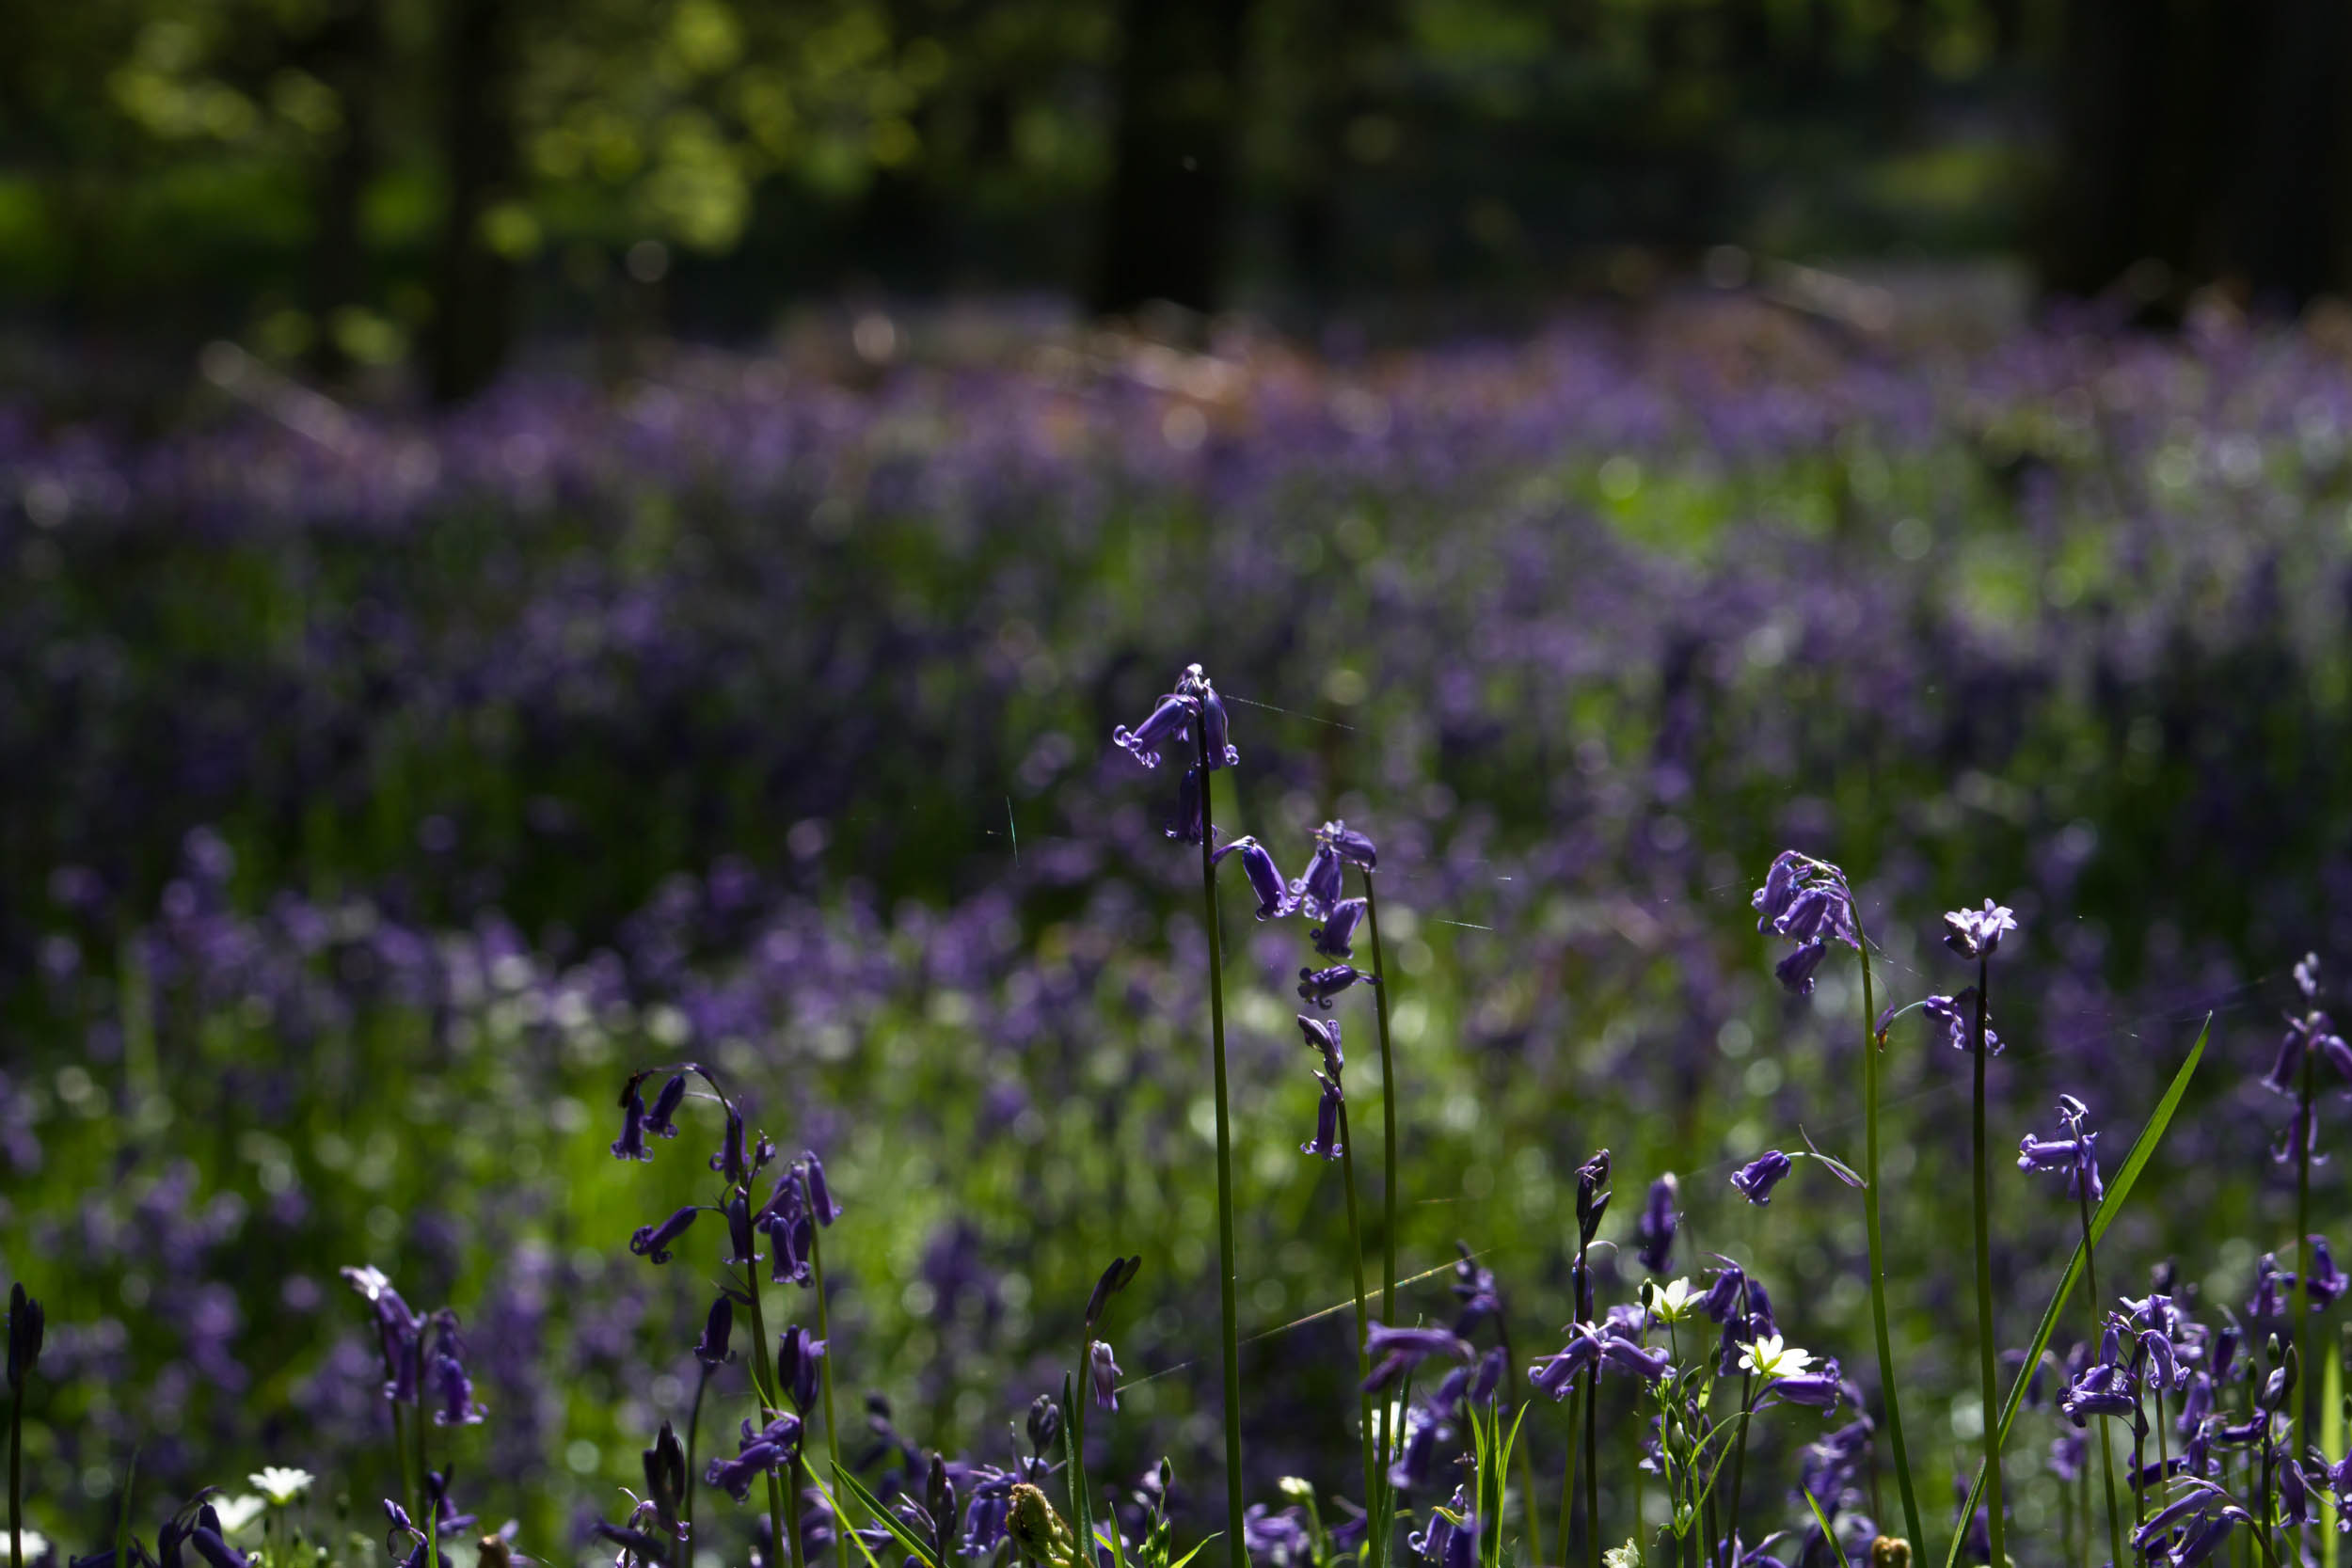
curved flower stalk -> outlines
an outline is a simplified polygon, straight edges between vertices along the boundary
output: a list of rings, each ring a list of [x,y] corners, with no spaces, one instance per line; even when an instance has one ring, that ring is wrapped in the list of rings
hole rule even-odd
[[[381,1270],[365,1265],[344,1267],[339,1272],[371,1311],[386,1372],[382,1394],[392,1408],[395,1446],[406,1493],[422,1521],[420,1550],[429,1552],[427,1560],[438,1561],[438,1531],[453,1513],[446,1498],[447,1477],[429,1468],[426,1405],[437,1402],[430,1425],[459,1426],[481,1424],[488,1412],[473,1401],[473,1386],[463,1363],[466,1352],[456,1314],[446,1307],[427,1315],[412,1310]]]
[[[1867,1268],[1880,1387],[1908,1542],[1917,1544],[1924,1540],[1902,1421],[1886,1300],[1881,1207],[1879,1101],[1886,1020],[1877,1017],[1868,946],[1845,873],[1837,866],[1786,849],[1775,860],[1750,901],[1758,913],[1758,932],[1778,935],[1797,944],[1775,968],[1781,983],[1796,994],[1808,994],[1832,940],[1844,942],[1857,952],[1862,979],[1865,1147],[1861,1181],[1866,1228]]]

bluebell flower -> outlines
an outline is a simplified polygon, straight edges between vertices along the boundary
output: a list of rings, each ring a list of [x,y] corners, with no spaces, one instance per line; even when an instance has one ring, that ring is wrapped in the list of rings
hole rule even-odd
[[[743,1119],[739,1110],[731,1105],[728,1110],[722,1149],[709,1160],[709,1168],[720,1173],[730,1184],[740,1184],[747,1179],[750,1168],[745,1144],[746,1131]]]
[[[1089,1368],[1094,1402],[1098,1408],[1115,1412],[1118,1408],[1117,1380],[1122,1373],[1115,1362],[1113,1349],[1106,1341],[1096,1339],[1090,1342],[1089,1350]]]
[[[434,1414],[435,1424],[444,1426],[480,1425],[487,1412],[474,1402],[472,1385],[462,1363],[465,1349],[454,1314],[444,1309],[435,1315],[436,1333],[433,1353],[433,1384],[440,1398],[440,1409]]]
[[[733,1317],[733,1299],[723,1290],[715,1298],[707,1317],[705,1328],[693,1350],[697,1357],[705,1367],[717,1367],[728,1358]]]
[[[1965,1052],[1972,1048],[1977,990],[1972,985],[1952,996],[1931,995],[1922,1000],[1921,1006],[1926,1016],[1945,1026],[1951,1049]],[[2004,1044],[1993,1027],[1988,1008],[1984,1035],[1987,1055],[2001,1053]]]
[[[1413,1490],[1428,1484],[1439,1424],[1436,1415],[1419,1406],[1406,1410],[1402,1441],[1387,1474],[1390,1483],[1400,1490]]]
[[[714,1459],[705,1472],[704,1482],[727,1492],[739,1503],[746,1501],[752,1483],[756,1477],[780,1471],[798,1454],[803,1428],[798,1417],[786,1412],[763,1428],[755,1429],[748,1419],[742,1421],[739,1454],[732,1459]]]
[[[1293,905],[1302,910],[1309,918],[1318,920],[1327,919],[1340,900],[1343,893],[1343,863],[1336,850],[1328,842],[1318,844],[1301,876],[1289,884],[1288,893]]]
[[[1945,944],[1962,957],[1972,959],[1990,957],[1996,951],[2002,938],[2017,929],[2018,924],[2010,909],[1997,905],[1988,897],[1981,911],[1963,910],[1947,912],[1943,918],[1946,930]]]
[[[2060,1410],[2078,1429],[2086,1425],[2090,1418],[2096,1416],[2125,1416],[2138,1418],[2139,1403],[2129,1374],[2120,1367],[2105,1361],[2091,1366],[2067,1389],[2060,1401]]]
[[[1338,1138],[1338,1119],[1343,1099],[1339,1085],[1319,1069],[1314,1075],[1322,1087],[1318,1107],[1316,1131],[1311,1140],[1300,1146],[1301,1151],[1329,1161],[1343,1158],[1344,1148]]]
[[[1290,914],[1295,907],[1287,886],[1269,852],[1252,835],[1243,835],[1214,850],[1210,856],[1212,866],[1221,863],[1225,857],[1238,851],[1241,855],[1245,874],[1259,900],[1256,917],[1262,921]]]
[[[1458,1366],[1449,1370],[1426,1400],[1428,1410],[1442,1421],[1451,1421],[1458,1418],[1470,1384],[1472,1370],[1466,1366]]]
[[[1248,1560],[1265,1563],[1272,1568],[1303,1568],[1312,1560],[1313,1536],[1307,1524],[1304,1511],[1295,1504],[1278,1512],[1262,1502],[1249,1504],[1244,1515],[1244,1540]]]
[[[649,1163],[653,1157],[645,1143],[647,1111],[641,1090],[643,1073],[628,1078],[619,1103],[624,1113],[624,1122],[620,1136],[609,1147],[616,1159]]]
[[[1228,715],[1220,697],[1198,664],[1188,667],[1186,679],[1180,688],[1194,696],[1200,705],[1208,767],[1213,770],[1238,766],[1239,751],[1230,743]]]
[[[1659,1382],[1671,1368],[1671,1360],[1665,1348],[1648,1349],[1632,1340],[1616,1335],[1603,1335],[1599,1354],[1603,1363],[1652,1384]]]
[[[1457,1257],[1451,1291],[1462,1305],[1454,1325],[1455,1335],[1466,1338],[1487,1318],[1500,1311],[1501,1306],[1496,1279],[1491,1270],[1479,1265],[1467,1243],[1457,1240]]]
[[[1308,1015],[1295,1015],[1307,1045],[1320,1053],[1323,1058],[1324,1073],[1335,1081],[1341,1077],[1344,1063],[1341,1023],[1335,1019],[1322,1019]]]
[[[1139,1271],[1142,1259],[1140,1255],[1116,1258],[1100,1275],[1090,1293],[1084,1314],[1084,1322],[1089,1331],[1100,1320],[1111,1298],[1130,1285]]]
[[[1444,1568],[1468,1568],[1468,1563],[1458,1564],[1454,1560],[1458,1549],[1454,1544],[1456,1538],[1469,1533],[1472,1527],[1465,1492],[1458,1486],[1447,1509],[1432,1508],[1424,1528],[1421,1532],[1408,1533],[1408,1545],[1422,1558]],[[1449,1513],[1463,1519],[1463,1524],[1457,1527]],[[1474,1542],[1470,1549],[1474,1553]]]
[[[1390,1327],[1374,1320],[1369,1325],[1366,1351],[1377,1362],[1361,1386],[1366,1393],[1379,1390],[1432,1355],[1444,1354],[1467,1360],[1472,1347],[1449,1330],[1436,1327]]]
[[[1165,741],[1188,739],[1190,723],[1200,705],[1194,698],[1177,692],[1162,696],[1148,718],[1133,731],[1122,725],[1114,728],[1112,738],[1115,745],[1125,751],[1146,768],[1156,768],[1161,759],[1157,747]]]
[[[1837,1363],[1834,1358],[1824,1363],[1823,1370],[1775,1378],[1768,1390],[1769,1397],[1778,1402],[1827,1411],[1836,1409],[1847,1396],[1847,1386],[1841,1377]]]
[[[727,1222],[730,1255],[722,1260],[726,1267],[747,1267],[760,1260],[762,1256],[755,1248],[755,1233],[746,1199],[739,1195],[728,1200],[722,1211]]]
[[[646,1257],[656,1264],[667,1263],[673,1255],[666,1249],[693,1224],[701,1210],[701,1206],[689,1205],[676,1211],[667,1219],[655,1226],[641,1227],[632,1235],[629,1244],[632,1253]]]
[[[1758,911],[1758,934],[1777,934],[1798,944],[1774,969],[1779,981],[1793,994],[1809,994],[1829,941],[1841,941],[1858,949],[1858,927],[1852,913],[1851,890],[1840,868],[1787,849],[1773,861],[1764,884],[1752,895],[1751,906]]]
[[[1496,1346],[1487,1351],[1479,1363],[1476,1376],[1467,1396],[1472,1404],[1486,1404],[1493,1400],[1507,1367],[1507,1359],[1502,1347]]]
[[[831,1194],[821,1161],[814,1151],[804,1150],[798,1164],[810,1213],[818,1224],[830,1227],[843,1212]]]
[[[1351,965],[1343,963],[1317,970],[1302,969],[1299,973],[1298,996],[1315,1006],[1328,1011],[1334,998],[1359,981],[1366,984],[1378,984],[1377,976],[1358,971]]]
[[[1323,824],[1316,835],[1319,844],[1327,846],[1343,861],[1366,871],[1377,870],[1377,851],[1374,841],[1366,834],[1348,828],[1343,819],[1331,819]]]
[[[827,1341],[816,1338],[797,1323],[789,1325],[779,1337],[775,1374],[781,1389],[801,1415],[805,1416],[818,1394],[819,1382],[819,1363],[826,1354]]]
[[[1324,925],[1311,928],[1310,936],[1317,952],[1323,956],[1346,960],[1353,956],[1352,942],[1354,934],[1369,907],[1365,898],[1359,896],[1340,900],[1330,907]]]
[[[1180,782],[1174,813],[1164,824],[1164,836],[1189,845],[1199,845],[1206,832],[1200,769],[1196,767],[1186,769]]]
[[[2317,1124],[2317,1107],[2315,1103],[2298,1108],[2270,1150],[2275,1164],[2294,1164],[2307,1158],[2315,1165],[2326,1163],[2327,1157],[2318,1152],[2316,1147]]]
[[[2307,1238],[2312,1253],[2311,1275],[2305,1288],[2311,1312],[2323,1311],[2343,1294],[2348,1278],[2336,1265],[2326,1237],[2313,1233]]]
[[[1773,1190],[1793,1169],[1793,1163],[1789,1156],[1778,1150],[1769,1150],[1733,1173],[1729,1181],[1753,1204],[1761,1206],[1769,1203]]]
[[[1578,1169],[1575,1209],[1579,1223],[1580,1247],[1587,1247],[1597,1234],[1613,1194],[1607,1189],[1611,1169],[1611,1151],[1605,1148],[1597,1151]],[[1589,1307],[1580,1299],[1579,1314],[1589,1317]]]
[[[1678,1224],[1677,1210],[1678,1180],[1670,1171],[1658,1177],[1650,1187],[1642,1215],[1637,1221],[1635,1233],[1637,1256],[1646,1270],[1658,1275],[1667,1272]]]
[[[2089,1451],[2089,1440],[2082,1433],[2078,1432],[2055,1437],[2050,1445],[2048,1465],[2053,1475],[2061,1481],[2071,1483],[2082,1474]]]
[[[1530,1379],[1534,1387],[1557,1402],[1565,1397],[1577,1375],[1597,1366],[1602,1349],[1600,1338],[1587,1323],[1573,1323],[1568,1328],[1569,1338],[1559,1354],[1539,1359],[1530,1367]]]
[[[1740,1267],[1725,1260],[1724,1267],[1711,1272],[1709,1286],[1703,1298],[1703,1308],[1710,1321],[1722,1325],[1737,1315],[1744,1315],[1747,1279]]]
[[[2042,1140],[2028,1132],[2021,1141],[2018,1164],[2020,1170],[2064,1173],[2067,1177],[2066,1196],[2078,1199],[2086,1194],[2094,1205],[2103,1199],[2105,1192],[2096,1151],[2097,1133],[2087,1128],[2087,1106],[2071,1095],[2060,1095],[2058,1112],[2066,1135],[2058,1139]]]
[[[668,1079],[660,1092],[651,1110],[644,1117],[643,1132],[670,1139],[678,1135],[675,1117],[684,1099],[689,1086],[689,1074],[678,1072]]]
[[[2296,1273],[2280,1269],[2275,1253],[2265,1253],[2257,1263],[2254,1295],[2248,1305],[2249,1315],[2258,1318],[2284,1316],[2287,1310],[2287,1302],[2296,1281]]]
[[[810,1255],[814,1243],[813,1224],[804,1207],[795,1206],[791,1210],[772,1212],[765,1224],[771,1253],[771,1283],[811,1286],[815,1278]]]

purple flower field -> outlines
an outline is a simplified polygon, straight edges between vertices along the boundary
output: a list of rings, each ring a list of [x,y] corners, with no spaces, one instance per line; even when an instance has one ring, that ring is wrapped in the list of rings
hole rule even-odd
[[[2328,1563],[2351,1502],[2339,1273],[2352,976],[2352,360],[2315,333],[2213,326],[2161,340],[2062,320],[1971,352],[1877,349],[1732,305],[1332,364],[1255,339],[1196,355],[1106,336],[850,377],[790,359],[689,354],[624,387],[525,379],[439,422],[279,396],[146,435],[0,410],[0,1221],[24,1560],[219,1568],[508,1561],[952,1567],[957,1562],[1351,1565],[1662,1563]]]

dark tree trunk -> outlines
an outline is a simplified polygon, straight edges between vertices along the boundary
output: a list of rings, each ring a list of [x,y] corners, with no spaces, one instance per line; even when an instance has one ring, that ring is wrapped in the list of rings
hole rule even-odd
[[[437,402],[459,401],[485,388],[501,369],[514,336],[515,283],[513,265],[489,247],[483,233],[484,215],[510,188],[516,164],[511,96],[516,22],[512,0],[443,0],[443,154],[448,191],[441,239],[432,339],[431,387]]]
[[[332,327],[336,312],[367,297],[367,266],[360,223],[361,202],[377,166],[375,83],[383,68],[383,34],[380,0],[341,0],[320,30],[312,52],[317,74],[336,92],[342,112],[339,138],[318,167],[309,284],[311,314],[318,327],[311,355],[312,369],[332,378],[349,368]]]
[[[1234,135],[1247,0],[1123,0],[1119,115],[1103,249],[1092,303],[1102,310],[1125,310],[1156,299],[1203,310],[1214,307],[1232,221],[1235,179]]]
[[[2139,261],[2160,261],[2185,284],[2223,277],[2242,284],[2265,303],[2291,305],[2351,281],[2341,269],[2345,232],[2346,95],[2352,92],[2352,25],[2343,0],[2254,0],[2224,7],[2212,0],[2068,0],[2058,93],[2062,160],[2046,235],[2045,279],[2066,293],[2090,293],[2108,289]]]

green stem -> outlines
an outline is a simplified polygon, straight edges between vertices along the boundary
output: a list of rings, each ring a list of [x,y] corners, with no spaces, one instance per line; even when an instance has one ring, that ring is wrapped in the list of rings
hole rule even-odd
[[[714,1370],[710,1364],[703,1364],[691,1408],[684,1444],[686,1483],[680,1504],[680,1521],[687,1530],[686,1544],[691,1559],[693,1544],[691,1531],[693,1506],[697,1479],[695,1465],[700,1410]]]
[[[2115,1490],[2109,1422],[2104,1418],[2099,1421],[2101,1471],[2112,1559],[2117,1565],[2124,1563],[2119,1505]],[[2090,1332],[2094,1343],[2102,1332],[2102,1299],[2097,1283],[2088,1184],[2077,1187],[2078,1211],[2082,1227],[2086,1287],[2093,1316]],[[2087,1556],[2090,1527],[2086,1520],[2084,1534]]]
[[[1989,1225],[1989,1170],[1986,1153],[1986,1017],[1989,961],[1981,956],[1973,1026],[1973,1059],[1974,1080],[1972,1132],[1973,1198],[1976,1258],[1978,1330],[1989,1534],[1992,1563],[1997,1568],[2006,1562],[2003,1476],[2001,1452]]]
[[[745,1276],[754,1344],[755,1394],[759,1403],[763,1426],[782,1412],[766,1333],[757,1265],[746,1265]],[[771,1543],[768,1561],[776,1568],[785,1560],[785,1486],[772,1469],[766,1476],[771,1507]],[[797,1532],[792,1548],[798,1551]]]
[[[1558,1521],[1558,1531],[1564,1563],[1567,1560],[1571,1532],[1573,1503],[1576,1492],[1578,1447],[1576,1435],[1579,1412],[1573,1402],[1569,1411],[1569,1437],[1564,1457],[1563,1479]],[[1572,1386],[1568,1395],[1572,1402],[1578,1398],[1580,1389]]]
[[[786,1529],[792,1568],[804,1568],[801,1528],[803,1455],[805,1444],[803,1428],[803,1441],[788,1462],[785,1496],[787,1519]]]
[[[843,1516],[837,1523],[844,1533],[859,1521],[850,1513],[852,1505],[837,1481],[842,1469],[834,1412],[833,1367],[834,1355],[819,1235],[825,1227],[811,1224],[809,1255],[817,1308],[818,1337],[825,1342],[826,1352],[818,1362],[822,1406],[825,1419],[827,1456],[832,1470],[827,1484],[828,1493],[836,1497]]]
[[[1339,1133],[1342,1144],[1342,1167],[1353,1275],[1359,1373],[1359,1399],[1365,1506],[1369,1514],[1375,1506],[1382,1477],[1377,1436],[1372,1413],[1372,1397],[1362,1386],[1371,1375],[1368,1350],[1368,1306],[1352,1135],[1343,1091],[1339,1109]],[[1383,1544],[1367,1535],[1370,1568],[1380,1568]]]
[[[2309,1282],[2313,1263],[2310,1220],[2312,1134],[2311,1122],[2316,1053],[2308,1043],[2302,1053],[2297,1133],[2298,1149],[2296,1220],[2297,1271],[2290,1307],[2294,1314],[2297,1382],[2291,1394],[2289,1453],[2300,1452],[2305,1446],[2310,1389],[2316,1380],[2312,1375],[2309,1348],[2310,1318]]]
[[[1584,1479],[1588,1568],[1599,1568],[1601,1545],[1597,1509],[1597,1441],[1598,1366],[1594,1366],[1585,1373],[1584,1444]]]
[[[421,1399],[418,1404],[413,1434],[418,1484],[421,1506],[419,1522],[426,1536],[426,1562],[429,1568],[438,1568],[439,1557],[437,1546],[437,1507],[433,1497],[426,1444],[428,1420]]]
[[[1754,1372],[1742,1373],[1739,1431],[1733,1439],[1732,1483],[1728,1512],[1728,1562],[1736,1568],[1741,1545],[1740,1530],[1740,1525],[1745,1448],[1756,1392]],[[1743,1293],[1741,1309],[1744,1316],[1745,1302]]]
[[[416,1497],[419,1485],[407,1439],[403,1402],[395,1401],[391,1406],[394,1430],[394,1444],[401,1478],[401,1496],[405,1498]],[[421,1403],[418,1412],[421,1419],[422,1413]]]
[[[1397,1210],[1398,1178],[1397,1083],[1393,1062],[1390,1020],[1391,974],[1386,968],[1377,909],[1375,879],[1368,869],[1360,872],[1367,903],[1367,916],[1375,974],[1378,982],[1375,990],[1375,1012],[1380,1046],[1384,1129],[1383,1265],[1381,1294],[1381,1321],[1390,1324],[1395,1322],[1395,1287],[1397,1276]]]
[[[1086,1407],[1089,1396],[1091,1335],[1090,1323],[1082,1340],[1081,1355],[1075,1380],[1065,1380],[1064,1402],[1067,1407],[1069,1487],[1073,1532],[1081,1544],[1081,1562],[1091,1562],[1093,1540],[1089,1489],[1085,1464]]]
[[[1234,1224],[1228,1071],[1222,992],[1221,927],[1214,860],[1213,799],[1215,774],[1209,764],[1207,723],[1196,721],[1201,800],[1201,859],[1209,968],[1217,1167],[1223,1389],[1229,1561],[1234,1568],[1245,1568],[1248,1560],[1245,1544]]]
[[[9,1526],[12,1568],[23,1568],[21,1507],[22,1486],[22,1421],[24,1399],[24,1386],[20,1383],[13,1386],[11,1392],[10,1439],[8,1482]]]
[[[1882,1393],[1906,1529],[1916,1553],[1926,1551],[1900,1414],[1886,1304],[1884,1254],[1882,1237],[1879,1105],[1882,1047],[1875,1035],[1875,1002],[1868,944],[1857,911],[1854,915],[1862,972],[1865,1033],[1864,1087],[1866,1125],[1864,1200],[1869,1290]]]

